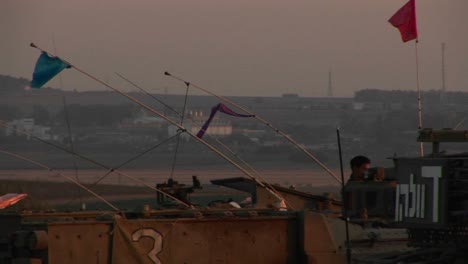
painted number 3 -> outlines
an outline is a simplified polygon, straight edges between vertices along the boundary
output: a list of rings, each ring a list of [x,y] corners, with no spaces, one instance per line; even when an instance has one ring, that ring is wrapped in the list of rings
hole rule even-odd
[[[152,229],[139,229],[132,234],[132,241],[137,242],[139,241],[141,237],[149,237],[153,239],[154,240],[154,244],[152,250],[148,253],[148,257],[150,258],[152,262],[156,264],[160,264],[162,263],[157,256],[157,255],[162,249],[162,235],[158,232]]]

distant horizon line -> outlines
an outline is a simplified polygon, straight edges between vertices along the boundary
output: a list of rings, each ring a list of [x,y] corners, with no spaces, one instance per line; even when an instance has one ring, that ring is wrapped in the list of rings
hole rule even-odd
[[[318,96],[304,96],[299,93],[289,92],[285,92],[280,95],[222,95],[229,97],[249,97],[256,98],[254,97],[263,98],[306,98],[341,99],[354,98],[356,94],[361,91],[370,90],[386,92],[418,92],[415,90],[410,89],[404,90],[399,89],[394,90],[390,90],[374,88],[364,88],[358,90],[354,92],[354,95],[350,96],[335,96],[337,95],[330,96],[326,95]],[[45,87],[39,89],[31,88],[30,91],[35,90],[51,90],[59,92],[68,93],[101,93],[114,92],[114,91],[107,89],[92,90],[90,89],[81,90],[73,89],[70,90],[61,88],[56,88],[48,86],[43,86]],[[457,90],[446,90],[438,89],[436,90],[424,90],[420,92],[424,93],[443,92],[447,94],[454,93],[468,93],[467,91]],[[157,95],[178,96],[185,96],[185,93],[177,93],[155,92],[151,92],[149,93]],[[27,78],[23,77],[18,77],[4,74],[0,74],[0,77],[5,77],[17,79],[21,81],[25,81],[29,83],[31,80]],[[124,92],[126,93],[139,94],[143,92],[135,90],[128,91],[128,90]],[[210,97],[212,95],[194,94],[190,94],[190,96],[206,96]],[[49,93],[48,96],[55,96]],[[25,89],[29,88],[31,87],[26,86]],[[162,88],[157,90],[163,90]]]

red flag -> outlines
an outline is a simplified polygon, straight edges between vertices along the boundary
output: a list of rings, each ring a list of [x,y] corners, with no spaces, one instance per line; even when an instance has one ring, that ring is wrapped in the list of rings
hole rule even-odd
[[[417,30],[416,15],[415,0],[409,0],[406,4],[397,11],[388,21],[395,27],[399,29],[403,42],[406,42],[418,38]]]

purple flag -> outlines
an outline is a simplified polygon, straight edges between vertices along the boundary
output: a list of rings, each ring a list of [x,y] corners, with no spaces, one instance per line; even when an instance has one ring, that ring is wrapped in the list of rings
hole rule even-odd
[[[250,115],[240,114],[233,111],[225,105],[221,103],[220,103],[211,108],[211,113],[208,119],[204,124],[196,136],[199,138],[203,137],[211,122],[214,117],[218,111],[232,116],[241,117],[254,117],[254,115]]]

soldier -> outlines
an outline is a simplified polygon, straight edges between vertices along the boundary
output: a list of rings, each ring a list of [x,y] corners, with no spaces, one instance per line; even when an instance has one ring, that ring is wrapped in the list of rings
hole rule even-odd
[[[368,169],[369,171],[371,161],[368,157],[359,155],[360,156],[355,156],[352,160],[351,158],[350,164],[352,172],[350,176],[349,181],[362,181],[367,180],[368,174]]]

